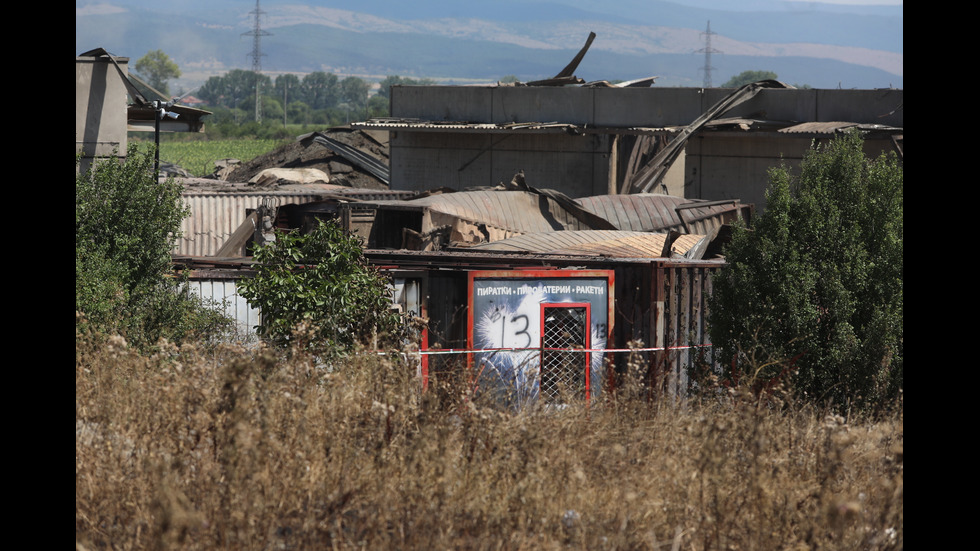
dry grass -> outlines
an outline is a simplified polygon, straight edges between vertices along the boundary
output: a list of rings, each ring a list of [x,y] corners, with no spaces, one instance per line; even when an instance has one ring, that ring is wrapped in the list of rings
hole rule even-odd
[[[659,549],[672,550],[903,549],[903,412],[879,420],[845,419],[794,404],[760,406],[735,394],[715,403],[674,407],[625,398],[599,405],[520,414],[503,413],[468,404],[448,409],[430,392],[420,394],[411,368],[373,358],[361,359],[328,374],[299,354],[286,361],[266,352],[227,348],[205,353],[192,347],[166,347],[154,357],[139,356],[118,337],[99,344],[76,337],[76,548],[81,549]]]

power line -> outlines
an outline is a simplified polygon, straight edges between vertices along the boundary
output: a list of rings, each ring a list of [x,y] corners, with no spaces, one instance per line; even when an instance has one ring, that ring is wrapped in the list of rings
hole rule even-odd
[[[261,122],[262,117],[261,96],[261,80],[259,77],[261,73],[261,58],[265,55],[261,51],[261,36],[270,36],[273,34],[261,29],[260,20],[260,16],[266,13],[260,9],[260,0],[256,0],[256,8],[248,14],[254,15],[254,23],[253,30],[243,33],[242,36],[253,36],[253,48],[249,55],[252,59],[252,70],[255,75],[255,118],[256,122]]]
[[[711,55],[714,53],[724,53],[711,47],[711,37],[717,33],[712,32],[710,26],[710,19],[707,23],[707,30],[701,34],[705,37],[706,43],[705,47],[696,51],[695,53],[705,53],[705,63],[703,69],[704,73],[703,88],[712,88],[711,70],[715,69],[711,66]]]

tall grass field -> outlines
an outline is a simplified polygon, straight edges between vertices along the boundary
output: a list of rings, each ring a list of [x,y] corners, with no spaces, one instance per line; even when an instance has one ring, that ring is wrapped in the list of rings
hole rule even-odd
[[[264,349],[162,345],[154,355],[138,355],[121,337],[93,338],[76,334],[76,549],[298,550],[313,549],[537,550],[542,549],[698,550],[902,549],[904,545],[903,404],[879,417],[847,416],[800,404],[777,392],[762,399],[734,390],[684,402],[646,399],[628,383],[598,403],[520,412],[499,411],[469,400],[465,389],[440,386],[421,392],[415,367],[392,356],[358,355],[330,369],[318,367],[299,349],[283,355]]]
[[[215,169],[214,161],[227,158],[239,159],[244,162],[271,151],[285,142],[283,140],[265,139],[230,139],[224,140],[166,141],[160,143],[160,161],[180,166],[196,177],[203,177],[214,173]]]

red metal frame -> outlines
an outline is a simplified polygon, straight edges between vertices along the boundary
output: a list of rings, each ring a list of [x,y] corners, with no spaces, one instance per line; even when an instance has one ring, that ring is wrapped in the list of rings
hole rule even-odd
[[[541,376],[540,371],[544,369],[543,362],[543,353],[545,349],[543,346],[544,335],[545,317],[544,312],[545,308],[580,308],[584,307],[586,311],[585,342],[584,348],[588,350],[591,349],[591,303],[586,302],[580,303],[565,302],[563,303],[540,303],[540,321],[539,334],[542,342],[539,344],[541,348],[541,356],[539,360],[539,384]],[[591,400],[591,352],[585,352],[585,393],[586,401]]]

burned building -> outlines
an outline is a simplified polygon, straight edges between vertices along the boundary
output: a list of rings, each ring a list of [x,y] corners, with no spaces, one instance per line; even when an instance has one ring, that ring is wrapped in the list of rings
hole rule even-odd
[[[723,89],[592,86],[392,86],[390,117],[356,124],[357,128],[390,131],[392,189],[420,190],[443,187],[459,190],[508,182],[516,171],[523,171],[528,185],[557,190],[576,198],[620,193],[655,192],[679,197],[710,200],[737,199],[764,209],[769,168],[783,163],[794,167],[815,141],[827,140],[848,129],[859,129],[865,136],[865,151],[872,157],[891,150],[903,155],[903,93],[902,89],[858,90],[796,89],[774,81],[763,81],[755,88]]]

